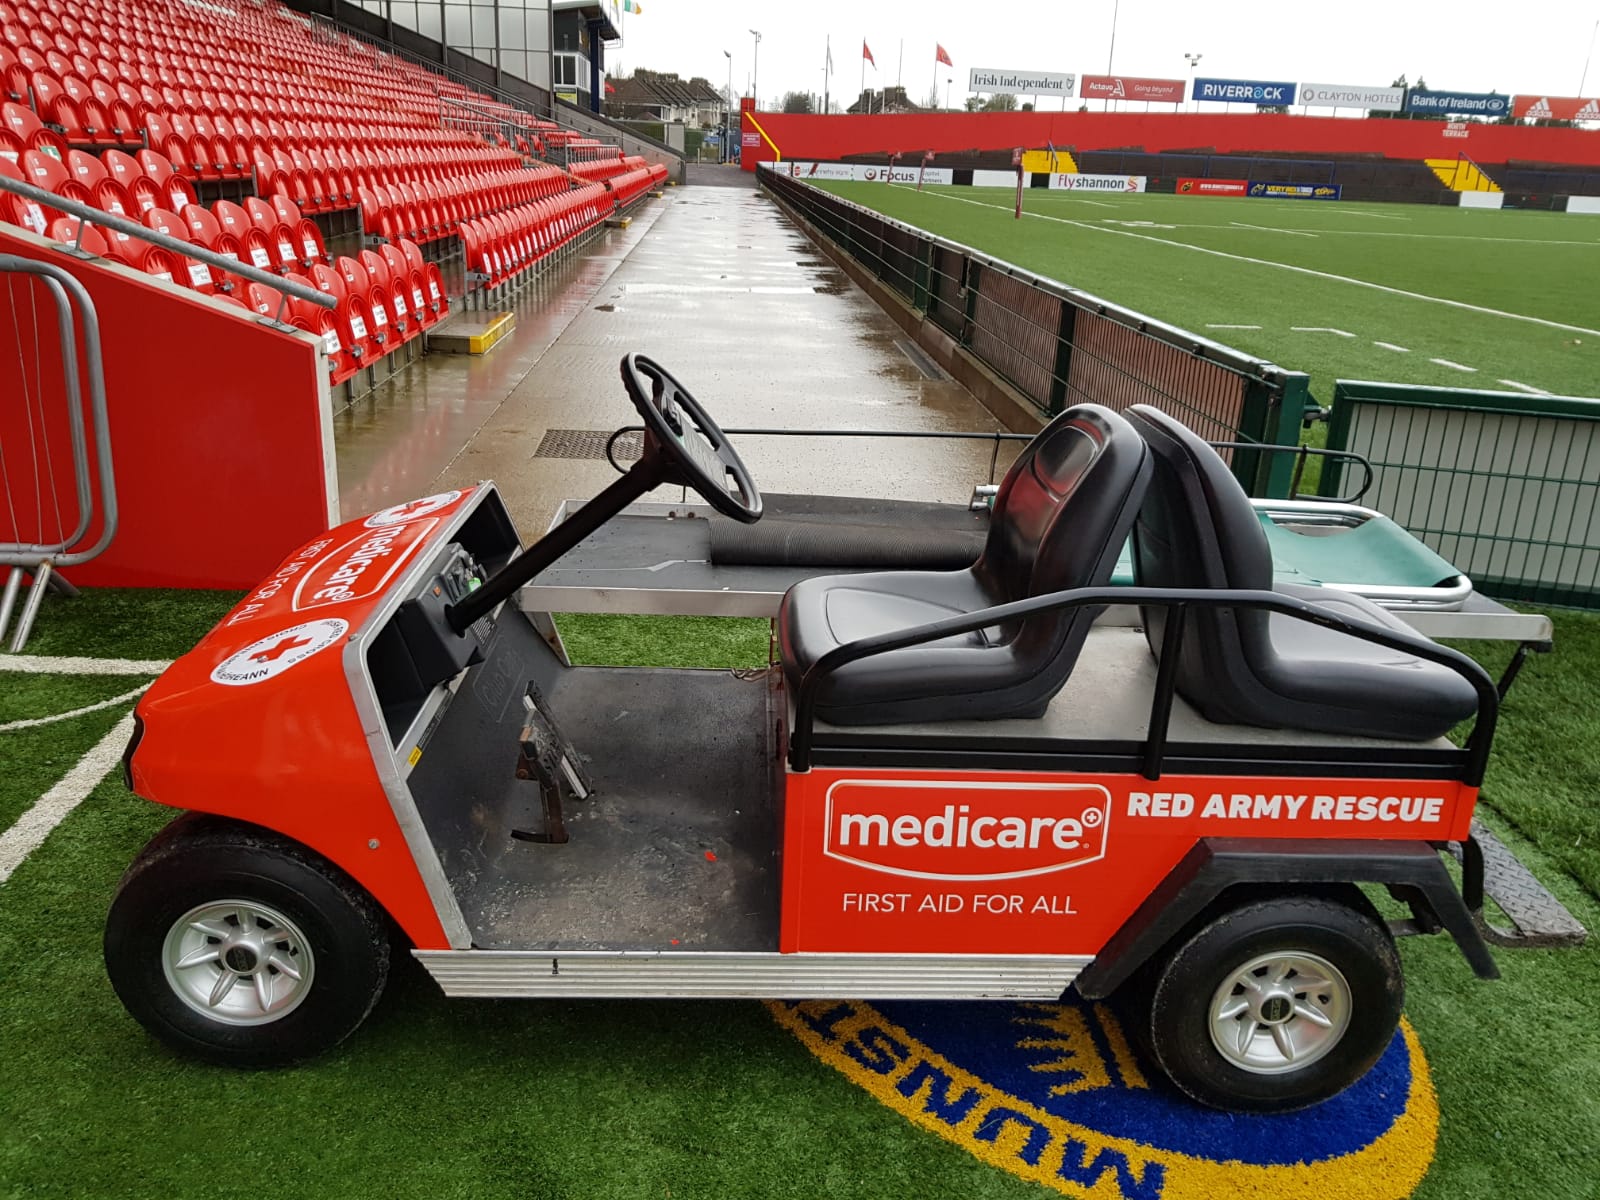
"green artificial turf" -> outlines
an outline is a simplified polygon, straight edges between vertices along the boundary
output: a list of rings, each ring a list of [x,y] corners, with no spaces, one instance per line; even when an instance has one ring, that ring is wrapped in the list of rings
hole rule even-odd
[[[400,955],[387,997],[348,1044],[311,1064],[280,1072],[239,1072],[199,1066],[166,1052],[127,1016],[106,983],[98,952],[103,915],[124,866],[171,813],[127,795],[113,773],[0,890],[0,1197],[252,1195],[442,1197],[1020,1197],[1046,1194],[915,1128],[815,1059],[756,1003],[444,1000],[421,971]],[[1591,1015],[1600,986],[1600,949],[1495,952],[1505,978],[1478,982],[1450,942],[1431,937],[1402,941],[1410,1015],[1428,1055],[1442,1111],[1437,1161],[1417,1194],[1427,1200],[1586,1200],[1594,1195],[1593,1152],[1600,1143],[1600,1030]],[[1582,781],[1600,778],[1600,744],[1583,690],[1600,652],[1600,615],[1556,613],[1556,653],[1532,660],[1506,707],[1483,814],[1524,860],[1590,928],[1600,928],[1593,861],[1582,852],[1600,837],[1600,822],[1581,796]],[[692,662],[755,667],[767,662],[768,621],[564,616],[558,624],[574,660],[652,665]],[[148,657],[139,629],[160,628],[169,654],[225,607],[159,593],[125,593],[118,604],[128,633],[75,629],[93,609],[57,610],[54,635],[110,655]],[[37,743],[0,732],[0,813],[16,813],[73,762],[123,710],[53,724]],[[135,687],[142,679],[41,676],[0,675],[0,722],[66,711]],[[1468,646],[1497,670],[1505,646]]]
[[[1450,207],[1282,201],[1146,194],[1081,195],[1038,190],[1025,193],[1023,220],[1015,220],[1013,195],[1003,190],[829,182],[815,185],[889,216],[1237,349],[1311,374],[1314,394],[1326,404],[1336,377],[1507,391],[1504,379],[1552,392],[1590,397],[1600,387],[1600,220],[1560,213],[1469,210]],[[1576,331],[1396,294],[1409,293],[1576,327]],[[1335,275],[1397,290],[1385,292],[1329,278]],[[1438,358],[1476,369],[1468,373],[1431,361]]]
[[[170,659],[185,653],[241,598],[239,593],[222,591],[127,589],[88,589],[74,600],[51,594],[46,597],[26,648],[27,654],[59,656],[126,657],[145,659]]]

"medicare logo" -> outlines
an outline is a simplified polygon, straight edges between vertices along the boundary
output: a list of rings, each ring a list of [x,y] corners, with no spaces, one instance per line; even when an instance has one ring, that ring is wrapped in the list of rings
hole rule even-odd
[[[210,677],[212,682],[227,686],[247,686],[267,681],[341,640],[349,629],[348,622],[338,618],[326,618],[296,625],[256,641],[234,653],[212,670]]]
[[[411,521],[438,511],[455,503],[462,494],[460,490],[432,495],[390,507],[370,515],[364,523],[369,528]]]
[[[1098,860],[1105,854],[1111,803],[1110,791],[1098,785],[1049,783],[984,783],[875,780],[840,780],[827,790],[824,854],[839,861],[886,874],[944,881],[1004,880],[1053,873]]]
[[[439,523],[438,517],[376,527],[356,536],[318,560],[300,581],[295,589],[292,606],[297,611],[371,597],[381,591],[396,572]]]
[[[983,1162],[1068,1196],[1152,1200],[1262,1196],[1277,1200],[1327,1200],[1331,1197],[1395,1200],[1410,1195],[1426,1173],[1435,1149],[1439,1112],[1422,1050],[1406,1022],[1374,1068],[1345,1093],[1303,1112],[1265,1116],[1219,1112],[1192,1104],[1145,1064],[1110,1007],[1073,998],[1065,1003],[805,1001],[769,1003],[771,1014],[819,1059],[920,1128],[961,1147]]]

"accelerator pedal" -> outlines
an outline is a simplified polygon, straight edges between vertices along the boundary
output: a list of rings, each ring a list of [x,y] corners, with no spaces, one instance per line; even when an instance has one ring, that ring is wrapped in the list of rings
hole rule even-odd
[[[1579,946],[1585,942],[1588,930],[1543,885],[1496,835],[1478,820],[1472,822],[1472,835],[1481,850],[1484,862],[1484,891],[1505,913],[1513,925],[1509,929],[1491,924],[1479,910],[1474,917],[1486,941],[1496,945],[1513,948],[1546,948]]]
[[[536,780],[540,787],[544,826],[541,830],[513,828],[512,839],[544,844],[565,844],[569,839],[564,825],[563,808],[565,799],[584,800],[593,793],[592,782],[572,745],[561,732],[536,684],[529,683],[523,702],[528,718],[519,735],[519,752],[515,774],[518,780]]]

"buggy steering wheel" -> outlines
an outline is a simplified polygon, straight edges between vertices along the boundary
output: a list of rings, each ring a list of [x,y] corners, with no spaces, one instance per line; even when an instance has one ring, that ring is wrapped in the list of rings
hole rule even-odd
[[[635,352],[624,356],[620,365],[623,381],[645,424],[645,457],[663,456],[663,482],[676,482],[696,490],[717,512],[744,523],[754,523],[761,518],[763,508],[759,490],[735,449],[691,394],[654,360]]]

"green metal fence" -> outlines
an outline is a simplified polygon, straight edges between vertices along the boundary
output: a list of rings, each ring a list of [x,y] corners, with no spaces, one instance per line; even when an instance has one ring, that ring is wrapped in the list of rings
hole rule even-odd
[[[814,235],[833,244],[1016,391],[1044,417],[1080,402],[1096,402],[1117,410],[1142,402],[1166,411],[1211,441],[1295,446],[1308,399],[1307,376],[1242,353],[856,205],[772,169],[757,172],[762,186]],[[1295,467],[1293,454],[1263,454],[1244,448],[1228,451],[1236,475],[1253,495],[1287,497]]]
[[[1458,567],[1485,594],[1540,603],[1600,608],[1600,400],[1343,381],[1335,386],[1328,448],[1353,451],[1372,461],[1375,482],[1363,502],[1384,512]],[[1336,495],[1340,487],[1340,465],[1334,460],[1324,470],[1322,494]]]

